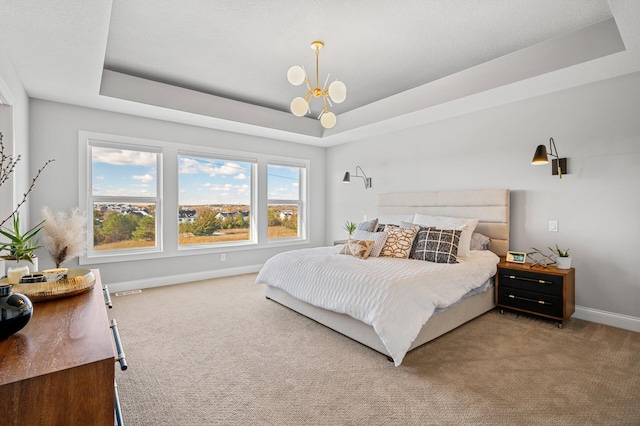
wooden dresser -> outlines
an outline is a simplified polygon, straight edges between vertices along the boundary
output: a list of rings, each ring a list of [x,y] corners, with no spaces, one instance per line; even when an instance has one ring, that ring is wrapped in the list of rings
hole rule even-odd
[[[96,277],[95,287],[89,292],[69,298],[35,304],[32,319],[21,331],[0,342],[0,424],[5,425],[114,425],[114,354],[113,337],[107,315],[99,271],[93,270]]]
[[[498,265],[496,277],[496,303],[499,307],[516,310],[557,320],[558,326],[562,329],[563,322],[568,320],[575,311],[575,268],[559,269],[552,265],[543,268],[538,266],[533,267],[529,264],[519,264],[507,262],[503,259]]]

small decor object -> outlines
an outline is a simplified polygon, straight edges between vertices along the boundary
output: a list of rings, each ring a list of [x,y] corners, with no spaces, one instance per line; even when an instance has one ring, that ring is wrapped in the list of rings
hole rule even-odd
[[[21,283],[13,285],[12,289],[26,296],[34,303],[42,302],[64,298],[82,294],[88,292],[94,287],[96,279],[94,274],[91,270],[85,269],[68,269],[67,277],[62,279],[50,282],[46,281],[26,283]],[[0,285],[8,283],[4,277],[0,282]]]
[[[356,223],[349,221],[347,221],[344,226],[343,228],[349,233],[349,238],[351,238],[357,227]]]
[[[12,267],[8,268],[6,277],[8,284],[18,284],[23,276],[28,275],[30,271],[28,266],[24,265],[25,266],[20,266]]]
[[[11,292],[11,285],[0,285],[0,340],[5,339],[25,327],[31,318],[33,311],[33,307],[29,298],[24,295]]]
[[[42,211],[44,222],[42,227],[44,231],[44,246],[52,256],[57,269],[64,262],[72,259],[84,253],[84,249],[86,240],[86,216],[76,208],[68,212],[62,212],[54,213],[46,206]]]
[[[525,264],[526,260],[527,253],[523,252],[508,251],[507,253],[506,260],[507,262]]]
[[[556,261],[557,265],[556,265],[558,269],[571,269],[571,258],[569,255],[569,249],[563,250],[559,248],[557,244],[555,249],[548,247],[557,257]]]
[[[544,268],[548,265],[557,263],[553,260],[552,256],[544,253],[540,250],[532,246],[532,251],[527,253],[527,256],[531,259],[532,263],[531,262],[531,267],[538,265]]]
[[[58,281],[67,278],[68,270],[67,268],[57,268],[53,269],[48,269],[41,271],[44,276],[46,281],[49,282]]]
[[[20,276],[19,284],[23,284],[36,283],[45,282],[46,280],[44,275],[40,273],[36,274],[23,275],[21,278]]]

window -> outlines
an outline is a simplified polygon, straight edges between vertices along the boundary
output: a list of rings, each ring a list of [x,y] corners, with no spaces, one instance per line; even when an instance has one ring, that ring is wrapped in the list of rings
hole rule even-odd
[[[283,164],[272,163],[267,165],[268,195],[267,217],[268,225],[268,239],[299,238],[304,235],[303,225],[303,192],[306,168],[302,166],[287,165]]]
[[[196,145],[79,131],[80,162],[79,175],[79,197],[81,209],[92,219],[87,222],[88,239],[86,254],[79,257],[80,264],[89,264],[195,255],[287,245],[304,244],[307,240],[306,213],[307,175],[311,161],[258,153],[250,153]]]
[[[192,155],[178,155],[179,200],[178,213],[179,219],[178,223],[179,245],[182,246],[255,241],[252,224],[252,179],[255,162],[234,158],[227,159]]]
[[[91,186],[90,197],[90,204],[93,208],[93,225],[90,230],[92,240],[89,250],[89,254],[97,255],[109,252],[124,252],[159,249],[158,231],[160,207],[158,171],[161,163],[161,154],[148,149],[127,147],[91,141],[89,145]]]

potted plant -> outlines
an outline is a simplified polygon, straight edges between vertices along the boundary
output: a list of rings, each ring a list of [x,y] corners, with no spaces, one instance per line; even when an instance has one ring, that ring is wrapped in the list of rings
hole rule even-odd
[[[355,231],[357,227],[356,223],[349,221],[347,221],[344,226],[343,229],[345,229],[349,234],[349,238],[350,240],[354,231],[355,233]]]
[[[38,267],[37,262],[37,258],[34,251],[42,247],[38,245],[37,235],[42,228],[44,220],[23,234],[20,229],[20,222],[19,213],[16,212],[13,216],[13,225],[12,229],[1,227],[0,233],[10,241],[0,244],[0,251],[8,251],[7,255],[2,256],[7,266],[20,266],[27,262],[31,263],[33,271],[36,271]]]
[[[556,265],[558,269],[571,269],[571,258],[569,254],[569,249],[564,250],[560,249],[556,243],[556,248],[554,249],[550,247],[549,248],[557,257],[557,265]]]

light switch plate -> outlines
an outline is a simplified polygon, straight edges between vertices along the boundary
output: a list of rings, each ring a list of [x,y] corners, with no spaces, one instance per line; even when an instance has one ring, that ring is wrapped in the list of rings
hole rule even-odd
[[[549,231],[552,232],[558,232],[558,221],[556,220],[550,220],[549,223]]]

